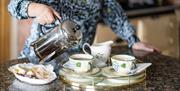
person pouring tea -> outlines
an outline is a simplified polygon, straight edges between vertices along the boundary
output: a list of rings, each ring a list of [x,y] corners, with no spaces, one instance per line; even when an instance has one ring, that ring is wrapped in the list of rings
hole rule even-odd
[[[23,57],[30,56],[34,56],[35,54],[33,49],[30,45],[31,43],[48,32],[48,30],[43,33],[41,32],[43,31],[37,31],[35,22],[37,22],[42,25],[50,24],[54,22],[57,18],[60,20],[71,19],[77,22],[80,24],[82,33],[83,33],[83,37],[80,43],[75,47],[70,49],[70,51],[78,51],[82,49],[82,44],[87,43],[92,44],[93,42],[96,30],[96,26],[99,20],[103,20],[106,25],[108,25],[117,36],[128,42],[128,47],[133,49],[146,51],[151,52],[155,51],[159,51],[157,48],[149,44],[140,41],[138,37],[135,34],[135,29],[129,22],[127,17],[122,8],[116,0],[11,0],[8,6],[8,11],[9,9],[10,14],[18,19],[24,19],[33,18],[34,20],[33,24],[32,25],[31,34],[25,43],[24,48],[21,53],[22,58]]]

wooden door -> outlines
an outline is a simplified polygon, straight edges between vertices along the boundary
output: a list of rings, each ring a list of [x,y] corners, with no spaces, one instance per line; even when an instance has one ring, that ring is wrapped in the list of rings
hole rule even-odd
[[[9,2],[8,0],[0,0],[0,61],[7,60],[10,58],[10,15],[8,13],[7,6]]]

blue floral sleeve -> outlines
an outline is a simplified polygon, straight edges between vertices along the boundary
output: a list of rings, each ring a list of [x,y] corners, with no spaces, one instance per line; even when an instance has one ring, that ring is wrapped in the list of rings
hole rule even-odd
[[[58,12],[61,17],[62,15],[62,19],[68,19],[65,17],[69,17],[71,18],[79,24],[81,25],[81,30],[83,34],[83,38],[81,42],[77,47],[70,49],[71,52],[79,50],[80,51],[83,44],[87,42],[88,43],[92,44],[93,42],[96,30],[96,22],[97,24],[99,19],[103,19],[105,23],[111,27],[113,31],[117,34],[118,37],[120,37],[128,42],[128,46],[131,47],[135,43],[139,41],[139,40],[135,34],[135,29],[129,22],[126,15],[121,7],[116,1],[117,0],[11,0],[8,6],[8,9],[12,16],[17,18],[18,19],[25,19],[29,18],[28,13],[28,5],[32,2],[43,4],[50,6]],[[32,47],[30,46],[32,42],[33,42],[46,33],[47,33],[48,29],[46,27],[40,30],[43,30],[41,31],[40,32],[38,28],[39,24],[36,24],[36,22],[33,22],[31,32],[31,34],[26,41],[24,47],[23,51],[21,53],[21,57],[27,57],[31,56],[32,58],[36,58],[33,56],[36,56]],[[72,11],[72,16],[71,14]]]
[[[132,47],[133,44],[139,41],[139,40],[135,34],[134,35],[135,31],[135,28],[130,24],[126,15],[121,7],[118,2],[115,1],[117,0],[104,0],[103,5],[102,4],[103,9],[101,13],[103,18],[103,19],[107,25],[109,25],[116,34],[119,38],[120,37],[128,42],[128,46],[131,47]]]
[[[27,14],[28,9],[28,5],[33,1],[23,0],[11,0],[8,6],[8,11],[9,9],[10,14],[18,19],[27,19],[28,17],[28,12]]]

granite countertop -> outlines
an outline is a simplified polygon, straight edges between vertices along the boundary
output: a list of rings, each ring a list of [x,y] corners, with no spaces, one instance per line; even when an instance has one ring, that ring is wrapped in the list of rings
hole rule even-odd
[[[180,63],[179,59],[171,58],[172,57],[162,55],[158,53],[149,53],[141,51],[134,51],[129,49],[125,46],[113,46],[112,51],[112,55],[117,54],[127,54],[136,56],[136,58],[144,62],[150,62],[153,64],[147,70],[147,78],[142,82],[137,84],[131,85],[124,87],[120,87],[97,89],[97,91],[117,91],[121,90],[126,91],[170,91],[180,91]],[[19,81],[20,80],[15,79],[14,75],[8,71],[8,67],[13,64],[21,63],[27,61],[27,59],[14,59],[16,60],[12,60],[0,63],[0,91],[76,91],[83,90],[83,88],[81,88],[77,90],[77,86],[76,88],[74,88],[69,85],[64,83],[62,80],[58,79],[49,84],[45,85],[39,85],[39,86],[27,84]]]

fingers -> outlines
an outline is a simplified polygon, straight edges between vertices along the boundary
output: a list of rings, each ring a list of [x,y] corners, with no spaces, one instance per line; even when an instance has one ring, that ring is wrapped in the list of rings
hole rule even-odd
[[[145,47],[140,50],[143,50],[149,52],[153,52],[155,50],[153,48]]]
[[[53,14],[52,13],[48,13],[50,14],[46,16],[46,23],[49,24],[54,22],[55,20],[55,18]]]
[[[162,53],[161,52],[161,50],[157,48],[154,47],[153,50],[154,48],[154,52]]]
[[[161,52],[160,49],[157,48],[149,44],[145,44],[145,48],[150,48],[146,50],[150,52],[156,52],[160,53]]]
[[[54,21],[54,17],[52,16],[40,16],[36,18],[35,21],[36,22],[41,24],[42,25],[49,24],[53,22]]]
[[[149,44],[140,42],[139,43],[135,43],[132,48],[136,50],[140,50],[150,52],[159,52],[161,51],[157,48]]]
[[[61,19],[61,17],[59,15],[54,9],[50,8],[49,7],[49,11],[48,9],[47,11],[42,13],[40,16],[36,17],[35,21],[41,24],[41,25],[50,24],[54,22],[56,18],[55,17],[59,18],[57,19]]]
[[[60,13],[57,13],[53,8],[52,11],[53,9],[53,13],[60,21],[61,18],[59,14]]]
[[[45,18],[40,17],[36,17],[34,20],[34,22],[38,23],[42,25],[45,25],[46,23],[46,22]]]

